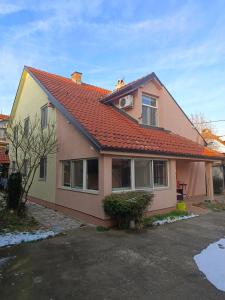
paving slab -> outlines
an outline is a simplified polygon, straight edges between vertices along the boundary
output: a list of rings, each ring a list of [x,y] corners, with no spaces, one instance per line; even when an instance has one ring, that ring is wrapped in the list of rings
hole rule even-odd
[[[28,214],[34,217],[40,224],[43,228],[51,229],[51,230],[59,232],[62,232],[78,228],[83,224],[82,221],[59,212],[31,202],[27,202],[28,212]]]
[[[167,299],[198,300],[225,300],[225,294],[214,287],[198,269],[192,257],[197,254],[209,244],[225,236],[225,212],[212,212],[195,218],[166,225],[137,233],[112,230],[105,232],[98,232],[94,227],[86,227],[70,231],[65,235],[29,244],[24,244],[9,248],[0,249],[0,257],[5,262],[0,265],[0,300],[31,299],[37,300],[86,299],[114,299],[144,299],[163,300]]]

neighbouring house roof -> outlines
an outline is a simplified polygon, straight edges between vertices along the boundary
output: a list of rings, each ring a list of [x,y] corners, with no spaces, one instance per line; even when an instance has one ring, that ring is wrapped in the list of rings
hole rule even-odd
[[[0,114],[0,121],[5,120],[7,120],[11,117],[8,115]]]
[[[202,134],[207,143],[209,148],[219,152],[225,154],[225,141],[223,141],[220,137],[213,133],[212,132],[210,129],[206,129],[204,130],[203,130]]]
[[[5,147],[0,147],[0,164],[9,164],[10,162],[8,154],[5,153],[6,149],[5,151]]]
[[[162,155],[169,155],[193,158],[221,159],[222,155],[214,151],[183,137],[164,130],[149,128],[144,128],[135,121],[125,115],[113,106],[104,104],[101,100],[113,94],[108,90],[84,83],[78,84],[67,78],[49,73],[30,67],[24,67],[28,72],[47,94],[50,102],[81,132],[85,135],[88,140],[94,145],[97,150],[102,151],[120,151],[144,153],[148,153]],[[149,75],[148,81],[150,80],[154,73]]]

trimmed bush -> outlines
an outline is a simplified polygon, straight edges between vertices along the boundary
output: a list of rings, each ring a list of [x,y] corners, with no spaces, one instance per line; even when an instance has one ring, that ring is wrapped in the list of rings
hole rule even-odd
[[[22,191],[22,177],[20,173],[18,172],[10,175],[8,181],[8,189],[7,204],[7,208],[16,210],[19,208],[20,202],[19,204]]]
[[[134,221],[136,225],[140,225],[142,222],[144,212],[151,203],[153,198],[153,194],[146,192],[127,192],[125,193],[114,193],[104,198],[103,203],[104,209],[107,215],[108,215],[115,221],[118,228],[125,229],[130,227],[130,221]]]

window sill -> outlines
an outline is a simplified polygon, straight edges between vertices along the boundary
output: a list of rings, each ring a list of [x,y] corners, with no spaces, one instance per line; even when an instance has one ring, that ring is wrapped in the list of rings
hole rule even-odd
[[[93,190],[86,190],[74,188],[62,186],[58,187],[58,189],[60,189],[74,192],[78,192],[90,194],[94,194],[98,195],[99,193],[99,191]]]
[[[168,190],[169,188],[169,186],[164,186],[160,187],[148,188],[144,189],[146,188],[134,189],[116,189],[112,190],[112,193],[119,193],[126,192],[141,191],[151,192],[158,191]]]
[[[39,178],[38,181],[45,182],[46,182],[46,178]]]

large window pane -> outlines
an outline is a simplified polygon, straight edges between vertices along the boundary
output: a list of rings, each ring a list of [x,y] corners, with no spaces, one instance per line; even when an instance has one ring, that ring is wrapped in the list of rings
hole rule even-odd
[[[143,105],[142,108],[142,123],[146,125],[148,125],[148,107]]]
[[[64,161],[63,164],[63,185],[66,186],[70,187],[71,170],[71,166],[70,161]]]
[[[46,179],[47,173],[47,159],[46,157],[42,157],[40,160],[39,176],[40,179]]]
[[[41,108],[41,127],[43,128],[47,127],[48,119],[48,109],[47,105]]]
[[[158,187],[162,186],[166,186],[168,185],[167,170],[167,161],[159,161],[155,160],[153,163],[154,175],[154,186]]]
[[[29,133],[29,117],[27,117],[24,121],[24,136],[27,137],[28,137]]]
[[[112,162],[112,188],[114,189],[121,188],[126,189],[130,189],[131,187],[131,163],[130,159],[113,159]]]
[[[149,119],[150,117],[149,124],[152,126],[156,126],[156,109],[151,107],[149,107]]]
[[[78,161],[73,161],[73,178],[72,187],[79,188],[83,189],[83,160],[76,160]]]
[[[155,126],[157,126],[157,106],[156,99],[153,98],[149,96],[143,95],[142,98],[142,123],[146,125]]]
[[[96,159],[90,159],[92,160],[87,160],[87,189],[94,190],[98,190],[98,160]]]
[[[151,188],[152,186],[152,161],[150,160],[135,160],[135,188],[139,189],[144,188]]]
[[[142,97],[142,101],[143,105],[146,105],[156,107],[156,99],[153,98],[149,96],[143,95]]]

